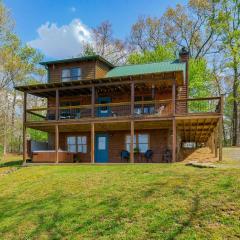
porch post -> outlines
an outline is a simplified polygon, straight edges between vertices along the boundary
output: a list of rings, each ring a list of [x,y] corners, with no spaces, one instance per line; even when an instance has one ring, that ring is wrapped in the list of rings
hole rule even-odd
[[[216,127],[214,130],[214,149],[215,157],[219,156],[218,155],[218,150],[217,152],[218,148],[217,134]]]
[[[56,104],[55,108],[56,106],[55,111],[55,120],[58,120],[59,118],[59,89],[56,89],[56,99],[55,99],[56,101],[55,106]]]
[[[24,91],[23,107],[23,164],[27,163],[26,162],[27,154],[27,149],[26,134],[26,119],[27,121],[26,116],[27,100],[27,93],[25,92]]]
[[[55,125],[55,155],[56,157],[55,162],[58,163],[59,163],[59,156],[58,151],[59,153],[59,129],[58,125]]]
[[[134,163],[134,121],[131,121],[131,134],[130,149],[130,162],[133,163]]]
[[[133,117],[134,113],[134,107],[135,93],[135,85],[133,81],[131,84],[131,114]]]
[[[27,148],[26,133],[26,127],[24,122],[23,127],[23,164],[26,164],[27,154]]]
[[[95,88],[96,87],[92,86],[91,93],[92,93],[91,98],[91,102],[92,106],[91,111],[91,117],[94,117],[95,115]]]
[[[176,120],[174,116],[172,124],[172,138],[173,136],[172,143],[172,162],[176,162]]]
[[[94,123],[91,123],[91,163],[95,163],[95,127]]]
[[[224,99],[223,95],[221,95],[220,104],[221,108],[220,109],[221,117],[219,119],[219,161],[222,161],[222,143],[223,127],[223,110],[224,102],[223,104]]]
[[[174,79],[172,87],[172,112],[173,116],[172,125],[172,162],[176,162],[176,121],[175,117],[176,111],[176,83],[175,79]]]
[[[174,117],[176,113],[176,82],[174,78],[172,88],[172,111]]]

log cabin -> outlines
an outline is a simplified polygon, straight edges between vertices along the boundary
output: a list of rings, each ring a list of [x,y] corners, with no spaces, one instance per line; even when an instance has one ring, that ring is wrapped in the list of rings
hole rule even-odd
[[[68,163],[72,162],[89,163],[150,163],[173,162],[184,160],[184,150],[189,148],[193,151],[198,147],[209,146],[213,154],[221,160],[222,156],[222,139],[223,97],[189,98],[188,93],[189,80],[188,73],[189,52],[183,48],[179,54],[179,59],[168,61],[145,64],[115,66],[99,55],[44,62],[40,63],[48,70],[48,83],[15,87],[24,93],[23,114],[23,154],[24,164],[27,160],[33,163]],[[26,132],[28,128],[46,132],[49,140],[45,143],[40,143],[29,144]],[[28,107],[28,99],[33,96],[46,103],[45,107]]]

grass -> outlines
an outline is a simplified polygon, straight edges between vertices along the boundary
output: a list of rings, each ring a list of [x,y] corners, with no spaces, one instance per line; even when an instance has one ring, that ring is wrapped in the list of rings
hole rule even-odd
[[[23,167],[11,173],[0,175],[0,227],[1,239],[115,239],[204,239],[240,239],[240,181],[239,176],[240,170],[232,164],[226,168],[199,168],[187,167],[180,163],[175,164],[137,165],[95,165],[41,166]],[[16,167],[21,163],[12,156],[13,166],[8,162],[2,163],[2,169]]]

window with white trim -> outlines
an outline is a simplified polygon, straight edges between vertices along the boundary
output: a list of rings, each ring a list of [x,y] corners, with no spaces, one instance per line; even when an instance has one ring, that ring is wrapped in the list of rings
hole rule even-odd
[[[67,139],[67,148],[69,152],[82,153],[87,153],[87,137],[85,136],[68,136]]]
[[[140,153],[145,153],[149,148],[149,134],[138,134],[134,135],[134,149],[138,149]],[[126,150],[130,152],[131,137],[132,136],[128,135],[126,137],[125,147],[126,145]]]

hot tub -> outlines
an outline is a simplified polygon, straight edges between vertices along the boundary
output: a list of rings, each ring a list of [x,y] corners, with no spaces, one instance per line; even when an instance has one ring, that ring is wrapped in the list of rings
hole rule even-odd
[[[55,163],[56,161],[56,152],[53,150],[43,150],[39,151],[39,150],[37,151],[33,151],[32,154],[32,162],[35,163]],[[58,153],[59,164],[60,163],[72,163],[73,161],[73,153],[66,151],[59,150]]]

